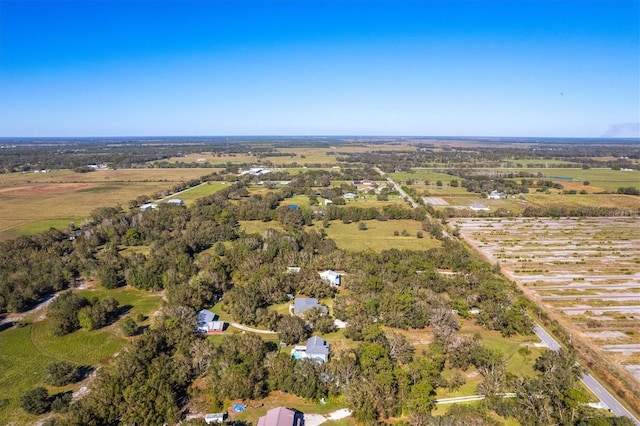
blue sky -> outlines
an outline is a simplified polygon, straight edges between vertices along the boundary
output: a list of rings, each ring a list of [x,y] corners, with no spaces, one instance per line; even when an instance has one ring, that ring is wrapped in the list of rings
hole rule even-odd
[[[640,0],[497,1],[340,1],[336,0],[272,1],[157,1],[95,0],[55,1],[0,0],[0,136],[270,135],[404,135],[598,137],[613,125],[640,122]]]

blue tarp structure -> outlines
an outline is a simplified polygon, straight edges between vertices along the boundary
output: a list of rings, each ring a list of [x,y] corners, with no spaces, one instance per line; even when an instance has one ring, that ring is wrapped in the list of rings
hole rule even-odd
[[[240,412],[247,408],[247,405],[237,404],[233,404],[232,408],[236,411],[239,412]]]

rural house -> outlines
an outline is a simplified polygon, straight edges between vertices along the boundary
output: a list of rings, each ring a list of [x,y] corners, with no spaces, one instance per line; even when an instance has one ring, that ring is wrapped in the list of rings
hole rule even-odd
[[[324,313],[328,313],[327,307],[320,304],[316,298],[295,298],[293,307],[295,315],[300,315],[309,310],[317,307],[321,309]]]
[[[489,199],[498,199],[505,198],[506,195],[503,193],[496,190],[494,190],[486,197]]]
[[[257,426],[304,426],[304,414],[299,411],[283,407],[278,407],[267,411],[266,415],[258,419]]]
[[[179,205],[183,205],[184,203],[182,199],[179,199],[175,198],[167,201],[168,204]]]
[[[318,336],[313,336],[308,339],[306,345],[298,345],[294,347],[291,352],[292,357],[298,360],[303,359],[310,359],[322,363],[327,362],[329,354],[329,343],[320,337]]]
[[[321,279],[328,282],[332,285],[335,286],[340,286],[341,282],[341,275],[332,270],[328,270],[324,271],[319,273]]]
[[[143,204],[138,208],[142,211],[148,211],[157,208],[157,205],[153,203],[147,203]]]
[[[217,321],[217,315],[208,310],[204,309],[199,311],[197,315],[198,325],[197,330],[204,333],[212,333],[223,332],[225,325],[225,323],[221,321]]]

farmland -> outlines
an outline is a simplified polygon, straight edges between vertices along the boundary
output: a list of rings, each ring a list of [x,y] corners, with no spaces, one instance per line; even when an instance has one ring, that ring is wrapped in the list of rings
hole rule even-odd
[[[123,205],[141,195],[149,195],[169,189],[177,183],[195,179],[212,172],[212,169],[125,169],[121,170],[101,170],[89,173],[78,173],[68,170],[52,171],[48,173],[24,173],[0,174],[0,240],[5,240],[23,234],[31,234],[53,227],[64,229],[71,223],[78,225],[96,208]],[[184,198],[190,201],[200,195],[196,194],[185,194]],[[210,187],[199,190],[215,189]]]
[[[539,301],[568,325],[573,336],[585,339],[616,363],[621,364],[639,382],[640,356],[640,307],[640,218],[587,218],[581,219],[565,218],[556,220],[537,218],[508,220],[492,219],[472,219],[454,221],[460,229],[460,235],[477,248],[494,264],[498,263],[503,272],[520,284],[527,294]]]

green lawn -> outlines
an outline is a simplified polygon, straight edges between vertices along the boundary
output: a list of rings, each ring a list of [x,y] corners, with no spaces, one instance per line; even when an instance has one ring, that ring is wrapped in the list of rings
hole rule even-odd
[[[78,226],[83,220],[83,218],[79,216],[70,216],[66,218],[62,218],[38,221],[36,222],[27,223],[18,226],[14,229],[21,235],[31,235],[51,229],[49,228],[54,228],[62,230],[68,227],[72,223]]]
[[[554,168],[528,169],[503,169],[511,171],[524,171],[530,173],[541,173],[545,179],[551,180],[563,184],[571,181],[565,180],[560,178],[570,178],[581,185],[585,180],[589,182],[591,186],[601,190],[606,190],[614,193],[620,187],[630,187],[628,186],[640,187],[640,171],[633,170],[631,171],[625,171],[613,170],[609,168],[594,168],[590,169],[572,168]]]
[[[489,348],[501,351],[504,355],[505,360],[507,364],[507,371],[519,376],[530,376],[534,375],[533,364],[536,358],[541,354],[543,350],[532,345],[540,340],[535,336],[516,336],[509,338],[502,337],[500,332],[484,329],[476,325],[471,321],[465,321],[460,332],[466,334],[472,335],[476,333],[481,334],[483,345]]]
[[[262,234],[268,229],[274,229],[283,233],[284,229],[278,221],[262,222],[264,221],[239,221],[240,227],[245,233],[250,234],[255,233]]]
[[[105,362],[117,352],[123,348],[128,340],[120,335],[118,322],[102,329],[93,331],[78,330],[65,336],[53,336],[49,329],[49,320],[45,319],[21,328],[11,328],[0,332],[0,388],[2,392],[0,399],[8,399],[8,404],[0,409],[0,424],[8,424],[12,422],[19,424],[33,424],[37,418],[26,413],[19,407],[19,397],[29,389],[44,385],[42,379],[45,368],[50,362],[65,360],[79,365],[95,367]],[[110,290],[82,290],[77,292],[84,297],[113,295],[123,306],[128,305],[132,307],[128,314],[141,313],[147,317],[160,306],[161,297],[134,289],[125,288]],[[48,388],[53,393],[79,387],[80,384],[63,388]]]
[[[190,205],[194,203],[198,199],[206,196],[211,195],[228,186],[225,182],[220,182],[217,181],[213,182],[208,182],[206,183],[187,190],[179,194],[174,195],[168,198],[165,201],[172,199],[179,199],[183,200],[186,205]]]
[[[427,232],[423,231],[424,238],[417,238],[417,232],[421,230],[421,222],[410,220],[392,220],[384,221],[370,220],[357,223],[345,224],[341,221],[331,221],[329,227],[324,229],[328,236],[335,241],[339,248],[346,250],[359,251],[370,249],[378,252],[384,250],[394,248],[398,249],[425,250],[440,246],[440,241],[431,238]],[[359,230],[359,223],[365,223],[368,230]],[[318,232],[322,227],[322,223],[318,223],[313,226]],[[408,236],[402,236],[402,231],[408,231]],[[401,235],[393,236],[396,231]]]
[[[430,169],[413,169],[409,172],[401,172],[389,173],[388,176],[392,178],[397,184],[404,184],[409,179],[413,179],[415,183],[424,184],[425,180],[429,180],[431,184],[435,185],[438,180],[442,181],[443,183],[447,183],[454,179],[461,181],[461,178],[444,173],[440,173]]]

